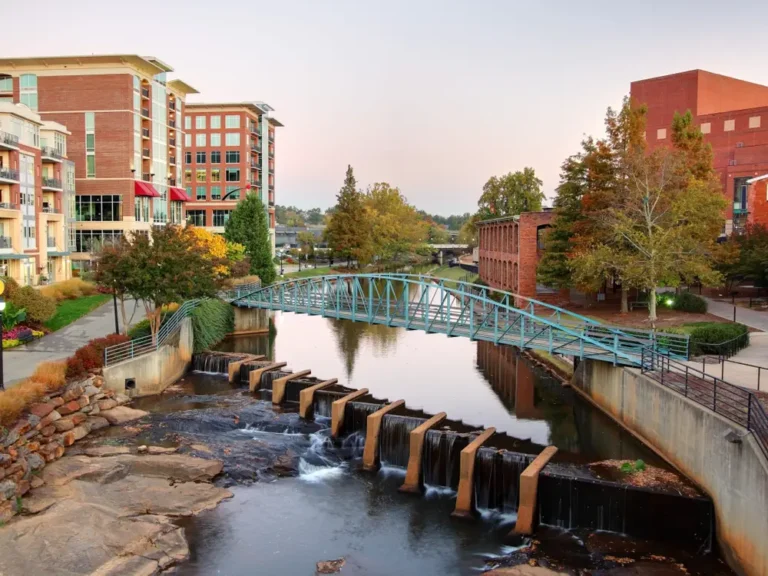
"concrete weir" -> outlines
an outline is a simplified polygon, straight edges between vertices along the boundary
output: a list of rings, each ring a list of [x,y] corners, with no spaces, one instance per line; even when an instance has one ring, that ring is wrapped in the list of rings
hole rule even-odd
[[[318,383],[300,391],[300,400],[299,413],[301,418],[310,418],[313,410],[314,394],[317,391],[325,389],[337,383],[339,381],[335,378]]]
[[[407,492],[416,493],[421,491],[422,486],[421,482],[422,470],[422,455],[424,443],[424,439],[427,431],[434,427],[447,417],[446,412],[441,412],[411,431],[409,440],[410,444],[409,458],[405,481],[399,490],[402,492]]]
[[[262,368],[259,368],[250,372],[249,377],[249,391],[252,392],[256,391],[260,385],[261,381],[261,377],[263,373],[270,371],[277,370],[287,365],[287,362],[277,362],[268,365]]]
[[[366,395],[368,392],[368,388],[364,388],[347,395],[340,399],[333,402],[332,409],[331,434],[332,438],[338,438],[340,435],[342,427],[344,423],[345,410],[347,403],[355,399]]]
[[[477,451],[495,432],[495,428],[490,427],[479,435],[466,447],[460,452],[460,477],[455,510],[452,515],[456,517],[470,517],[473,511],[474,477],[475,463]]]
[[[520,498],[518,508],[518,516],[514,531],[520,534],[529,534],[533,533],[534,527],[539,475],[541,471],[549,462],[556,453],[558,449],[554,446],[547,446],[522,473],[520,479]]]
[[[366,437],[363,458],[363,469],[369,471],[374,471],[378,469],[379,463],[379,438],[383,417],[394,410],[405,404],[405,400],[398,400],[386,406],[367,416]]]
[[[286,386],[288,382],[311,374],[311,370],[303,370],[277,379],[272,382],[272,403],[276,405],[282,404],[285,396]]]

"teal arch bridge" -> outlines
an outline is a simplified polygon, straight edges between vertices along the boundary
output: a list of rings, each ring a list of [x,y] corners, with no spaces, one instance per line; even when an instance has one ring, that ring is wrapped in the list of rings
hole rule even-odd
[[[378,274],[330,275],[288,280],[263,287],[251,287],[236,289],[227,293],[226,298],[235,306],[283,311],[378,324],[472,339],[572,356],[582,359],[590,358],[611,362],[617,365],[642,366],[644,351],[679,360],[688,360],[690,338],[686,335],[661,333],[649,330],[627,329],[606,326],[592,319],[546,303],[472,283],[448,280],[419,275],[382,273]]]

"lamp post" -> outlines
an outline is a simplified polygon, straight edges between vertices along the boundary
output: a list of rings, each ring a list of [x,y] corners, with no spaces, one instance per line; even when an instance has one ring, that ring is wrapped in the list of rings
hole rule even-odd
[[[280,275],[283,276],[284,274],[283,264],[284,252],[281,251],[279,255],[280,267]]]
[[[237,188],[227,193],[222,197],[220,201],[224,201],[225,200],[230,196],[236,193],[238,193],[242,190],[246,190],[246,194],[251,188],[251,184],[247,184],[247,185],[243,187]]]
[[[120,333],[119,329],[118,314],[118,306],[116,294],[116,290],[113,289],[113,300],[114,310],[115,330],[115,334],[119,334]]]
[[[301,258],[302,250],[300,246],[298,249],[298,270],[300,273],[301,269]]]
[[[3,314],[6,307],[6,303],[3,298],[0,297],[0,390],[4,390],[4,381],[3,358],[2,340],[3,330]]]

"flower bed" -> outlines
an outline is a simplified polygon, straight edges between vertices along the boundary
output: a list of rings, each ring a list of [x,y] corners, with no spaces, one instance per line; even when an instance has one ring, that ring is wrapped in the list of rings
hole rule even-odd
[[[4,350],[5,349],[13,348],[22,344],[25,344],[34,340],[42,337],[45,333],[41,331],[30,328],[26,326],[17,326],[12,329],[3,332],[2,345]]]

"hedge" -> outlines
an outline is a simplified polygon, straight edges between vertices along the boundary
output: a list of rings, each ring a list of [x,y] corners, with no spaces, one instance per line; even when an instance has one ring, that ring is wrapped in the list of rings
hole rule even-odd
[[[690,352],[691,356],[707,354],[718,354],[722,353],[728,355],[734,354],[749,345],[749,330],[747,326],[737,323],[700,322],[687,324],[680,328],[664,328],[665,332],[690,334]]]
[[[679,294],[674,294],[669,292],[657,293],[657,307],[693,313],[701,313],[703,314],[707,312],[707,302],[702,298],[689,292],[683,292]]]
[[[194,352],[200,352],[216,345],[234,330],[234,311],[232,305],[217,299],[207,299],[200,302],[198,306],[192,311],[191,315],[194,338]]]

